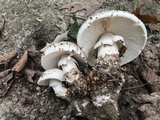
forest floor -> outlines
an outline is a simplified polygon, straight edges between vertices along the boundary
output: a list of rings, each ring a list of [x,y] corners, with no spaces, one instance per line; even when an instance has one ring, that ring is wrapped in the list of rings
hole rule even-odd
[[[3,120],[61,120],[68,109],[68,103],[61,99],[55,96],[53,90],[47,87],[43,87],[36,84],[41,74],[44,70],[40,64],[41,53],[39,50],[43,48],[48,42],[52,42],[59,33],[56,24],[59,24],[59,15],[63,13],[59,10],[60,6],[69,3],[70,0],[65,1],[65,0],[28,0],[0,0],[0,119]],[[122,88],[118,102],[120,114],[120,120],[160,120],[160,23],[156,24],[144,23],[147,29],[148,37],[147,43],[143,51],[136,59],[121,67],[125,72],[125,77],[126,81]],[[115,9],[132,11],[134,9],[133,4],[133,0],[113,0],[112,2],[109,0],[99,0],[102,4],[100,8],[110,10]],[[155,0],[150,0],[141,11],[141,14],[150,15],[155,15],[160,21],[160,2]],[[14,71],[13,68],[22,56],[24,56],[23,64],[25,65],[22,70],[16,67],[17,71]],[[70,119],[77,120],[86,119],[84,118],[79,118],[71,115]],[[141,2],[136,4],[143,3]]]

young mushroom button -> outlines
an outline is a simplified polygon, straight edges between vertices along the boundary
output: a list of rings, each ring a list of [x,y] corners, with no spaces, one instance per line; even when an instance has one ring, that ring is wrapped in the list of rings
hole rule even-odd
[[[45,50],[41,60],[41,64],[43,68],[47,70],[53,68],[59,67],[63,70],[65,77],[66,81],[70,83],[72,83],[76,80],[78,80],[79,76],[79,72],[80,72],[77,66],[80,65],[78,64],[85,65],[86,63],[86,58],[84,52],[75,44],[71,42],[62,41],[54,44],[50,46]]]
[[[85,22],[84,23],[79,30],[77,38],[77,42],[78,44],[86,54],[88,58],[88,62],[92,65],[99,61],[98,59],[102,60],[115,59],[115,62],[118,58],[119,59],[121,60],[117,62],[121,65],[123,65],[131,61],[137,57],[140,54],[146,43],[147,38],[147,34],[146,29],[143,23],[134,15],[130,13],[122,11],[117,11],[114,10],[110,11],[105,11],[92,16]]]

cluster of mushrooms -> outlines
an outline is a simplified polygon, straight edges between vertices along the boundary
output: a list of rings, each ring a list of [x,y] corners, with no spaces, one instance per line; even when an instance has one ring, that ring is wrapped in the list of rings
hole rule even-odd
[[[108,79],[114,75],[118,74],[116,71],[123,65],[131,61],[137,57],[141,52],[146,44],[147,38],[147,34],[146,29],[143,23],[134,15],[128,12],[111,10],[112,11],[105,11],[94,15],[89,17],[81,26],[78,33],[77,38],[77,44],[71,42],[65,41],[61,41],[47,47],[43,54],[41,59],[41,63],[42,67],[46,70],[39,79],[38,84],[41,85],[48,85],[52,87],[54,91],[57,96],[62,98],[66,96],[69,89],[63,85],[63,81],[72,85],[78,85],[75,87],[79,87],[78,84],[85,84],[84,79],[88,79],[88,77],[84,75],[82,71],[85,66],[89,65],[92,67],[91,71],[88,75],[91,82],[93,77],[90,76],[94,74],[94,77],[97,73],[98,80],[103,78]],[[111,76],[102,77],[106,74]],[[105,85],[106,81],[102,80]],[[94,73],[91,73],[93,69]]]
[[[85,56],[85,53],[75,44],[71,42],[63,41],[59,42],[58,42],[50,46],[45,50],[41,60],[41,63],[43,67],[46,71],[43,73],[38,82],[39,85],[48,85],[52,87],[58,97],[65,97],[67,92],[67,88],[64,87],[62,82],[65,81],[70,84],[71,84],[75,81],[79,81],[78,80],[80,76],[80,72],[79,67],[78,69],[79,64],[84,65],[86,64],[87,60]]]

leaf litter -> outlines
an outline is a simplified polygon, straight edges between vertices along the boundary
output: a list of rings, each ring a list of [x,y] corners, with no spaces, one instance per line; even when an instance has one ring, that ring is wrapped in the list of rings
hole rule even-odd
[[[17,52],[13,52],[15,53],[12,53],[8,55],[7,55],[0,59],[0,64],[5,64],[9,62],[16,57],[18,53]]]
[[[12,68],[12,72],[13,71],[19,72],[22,71],[24,67],[26,64],[28,57],[28,51],[25,51],[25,53],[23,55],[19,60],[17,64],[14,64],[16,65]]]
[[[27,68],[26,69],[25,67],[24,72],[27,77],[27,80],[32,83],[34,82],[33,77],[35,76],[36,72],[37,71]]]
[[[4,96],[5,96],[12,84],[14,79],[13,78],[13,71],[12,71],[9,69],[5,70],[1,72],[0,73],[0,98]]]
[[[60,30],[60,32],[57,32],[61,35],[57,35],[54,41],[50,43],[47,43],[45,47],[40,50],[41,52],[45,51],[48,46],[52,45],[57,42],[59,42],[65,40],[72,41],[72,42],[76,40],[77,39],[77,35],[79,28],[80,24],[79,26],[78,19],[79,19],[83,21],[85,20],[85,19],[77,17],[74,15],[64,15],[71,18],[72,20],[73,18],[73,23],[69,23],[70,25],[69,27],[68,25],[65,21],[65,20],[64,16],[58,15],[60,20],[62,21],[61,24],[56,24],[56,28],[57,26]],[[67,9],[69,13],[75,13],[82,10],[86,10],[86,16],[90,15],[92,13],[98,9],[101,5],[100,3],[96,2],[88,2],[82,1],[84,2],[74,2],[67,4],[63,5],[59,8],[60,10]],[[73,39],[75,40],[72,40]]]
[[[160,109],[159,111],[160,107],[160,101],[159,103],[160,99],[160,92],[153,92],[155,93],[151,93],[151,95],[145,94],[142,95],[137,97],[143,105],[138,108],[138,109],[141,113],[142,118],[145,120],[158,120],[160,116]]]
[[[156,24],[160,23],[160,19],[159,21],[156,16],[152,15],[141,15],[140,13],[142,9],[146,4],[147,3],[143,3],[139,5],[133,13],[144,23],[146,24],[147,23]]]
[[[33,77],[34,77],[37,72],[38,71],[28,68],[25,67],[25,66],[28,61],[28,55],[31,56],[36,57],[34,56],[38,57],[36,56],[41,56],[40,52],[31,50],[26,50],[22,56],[18,61],[12,68],[13,69],[8,69],[1,72],[0,73],[0,97],[2,97],[6,95],[12,84],[15,78],[18,78],[22,76],[23,73],[27,78],[28,81],[32,83],[34,83]],[[17,52],[16,52],[14,53],[13,53],[3,57],[0,61],[0,64],[3,64],[8,62],[13,61],[13,59],[17,56]]]
[[[89,15],[99,8],[102,4],[101,4],[97,2],[94,2],[90,1],[92,2],[88,2],[82,1],[84,2],[74,2],[67,4],[61,6],[60,10],[65,9],[69,9],[67,10],[71,13],[75,13],[82,10],[86,10],[86,15],[88,16]]]
[[[146,66],[147,67],[143,66],[140,66],[138,69],[138,71],[140,75],[140,77],[148,84],[148,88],[149,87],[151,92],[160,92],[160,76],[155,73],[150,67]]]

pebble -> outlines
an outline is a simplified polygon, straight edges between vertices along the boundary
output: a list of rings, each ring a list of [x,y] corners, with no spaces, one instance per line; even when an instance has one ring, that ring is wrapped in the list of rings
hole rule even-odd
[[[40,87],[36,87],[36,90],[40,92],[41,88]]]
[[[19,101],[22,105],[26,102],[26,98],[25,97],[21,97],[19,100]]]

